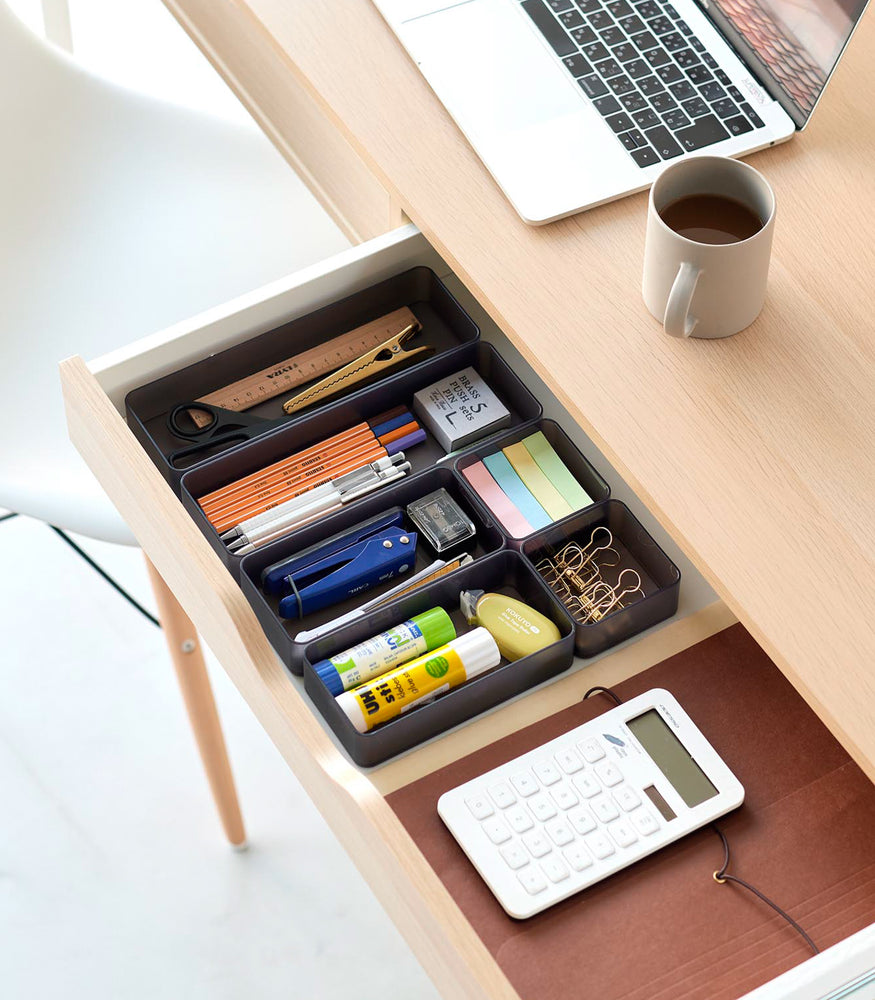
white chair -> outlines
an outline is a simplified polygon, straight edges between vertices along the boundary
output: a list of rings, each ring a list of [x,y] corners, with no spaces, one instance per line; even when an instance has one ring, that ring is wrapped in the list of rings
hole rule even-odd
[[[79,66],[72,57],[34,35],[0,0],[0,315],[0,507],[94,538],[131,545],[135,540],[67,439],[56,362],[73,353],[92,358],[277,278],[349,245],[261,132],[187,110],[108,83]],[[224,743],[196,634],[172,595],[150,565],[159,612],[210,783],[229,840],[242,845],[244,833]]]

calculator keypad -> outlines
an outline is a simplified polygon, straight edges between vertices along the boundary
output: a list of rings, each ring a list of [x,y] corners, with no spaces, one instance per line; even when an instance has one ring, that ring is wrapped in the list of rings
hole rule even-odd
[[[443,793],[436,804],[439,816],[509,917],[524,920],[628,868],[634,880],[635,863],[724,815],[744,802],[744,789],[669,691],[657,688],[605,712]],[[686,752],[709,777],[715,793],[691,808],[648,750],[646,733],[635,726],[644,713],[658,714],[675,730]],[[610,0],[612,4],[639,6],[652,0]],[[582,0],[556,0],[570,8]]]
[[[594,866],[629,851],[641,842],[660,830],[660,822],[642,801],[640,793],[626,781],[620,765],[607,758],[606,748],[598,739],[588,739],[558,749],[555,754],[534,760],[529,768],[515,770],[504,780],[493,780],[480,791],[468,795],[464,800],[472,816],[478,821],[484,835],[529,895],[538,896],[550,886],[559,886],[570,879],[592,879]]]

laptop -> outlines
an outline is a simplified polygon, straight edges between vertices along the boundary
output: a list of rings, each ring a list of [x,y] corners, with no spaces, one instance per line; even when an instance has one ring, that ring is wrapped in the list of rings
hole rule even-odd
[[[374,0],[375,4],[522,218],[531,225],[543,224],[648,187],[665,165],[679,157],[705,153],[737,157],[786,140],[805,126],[866,5],[865,0],[461,0]]]

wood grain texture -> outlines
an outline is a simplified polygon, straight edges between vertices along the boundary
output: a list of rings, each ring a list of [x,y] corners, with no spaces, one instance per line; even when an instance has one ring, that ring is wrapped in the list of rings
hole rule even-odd
[[[645,310],[639,292],[646,198],[639,195],[537,230],[520,221],[373,7],[364,0],[289,3],[285,0],[239,0],[236,7],[262,31],[262,49],[282,52],[284,72],[306,89],[408,216],[417,224],[576,419],[580,422],[867,773],[875,779],[875,623],[869,607],[875,590],[875,338],[872,334],[875,209],[875,106],[875,16],[866,16],[808,129],[791,142],[750,157],[777,190],[778,214],[768,303],[762,316],[748,332],[724,342],[680,342],[667,338]],[[217,53],[233,49],[233,40],[220,38],[213,6],[191,0],[173,0]],[[241,58],[236,75],[252,90],[263,73],[257,58]]]
[[[223,828],[230,843],[238,848],[245,846],[246,835],[226,746],[202,651],[195,628],[148,557],[146,563],[162,627],[198,748]]]
[[[228,673],[425,968],[447,997],[465,1000],[519,1000],[516,993],[383,798],[366,777],[343,758],[292,683],[242,593],[80,358],[73,358],[61,364],[61,377],[71,438],[134,533],[158,571]]]
[[[284,55],[233,0],[188,0],[184,5],[168,0],[166,4],[260,126],[347,237],[356,244],[400,226],[405,220],[399,207],[315,101],[312,94],[287,71]],[[201,34],[200,21],[209,16],[210,34]],[[251,76],[245,69],[255,62],[259,72]]]

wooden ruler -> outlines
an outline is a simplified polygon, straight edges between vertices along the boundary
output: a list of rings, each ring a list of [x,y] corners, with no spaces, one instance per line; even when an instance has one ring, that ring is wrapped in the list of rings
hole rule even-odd
[[[415,317],[408,307],[403,307],[317,346],[198,398],[196,402],[202,402],[237,412],[242,412],[262,402],[335,371],[374,348],[416,321]],[[188,414],[200,428],[210,423],[210,415],[191,409]]]

